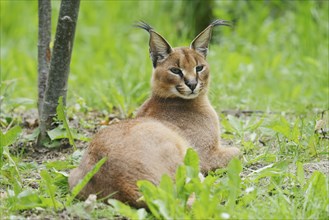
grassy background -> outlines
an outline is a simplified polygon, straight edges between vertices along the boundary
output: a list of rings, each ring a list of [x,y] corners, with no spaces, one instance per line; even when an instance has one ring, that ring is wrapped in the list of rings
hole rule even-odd
[[[222,138],[240,148],[243,153],[241,160],[234,160],[228,167],[209,174],[203,184],[196,177],[183,188],[177,184],[165,178],[158,188],[144,182],[144,197],[154,206],[161,204],[158,209],[147,214],[142,210],[135,210],[116,202],[113,208],[100,202],[94,203],[95,208],[88,208],[84,202],[73,200],[74,196],[68,189],[67,177],[69,170],[78,165],[83,148],[87,146],[88,139],[116,107],[124,116],[131,115],[150,93],[151,62],[148,53],[148,33],[132,27],[133,23],[140,20],[148,22],[174,46],[189,45],[193,37],[190,30],[198,15],[190,16],[192,6],[186,1],[81,1],[81,5],[71,66],[68,95],[68,114],[73,135],[77,141],[78,151],[71,148],[54,150],[42,149],[41,154],[31,147],[36,138],[35,115],[23,109],[36,109],[37,91],[37,1],[0,0],[1,39],[1,109],[0,120],[1,134],[0,151],[1,155],[0,168],[0,218],[21,219],[25,217],[38,218],[114,218],[119,214],[132,218],[178,218],[251,219],[325,219],[329,212],[328,146],[329,90],[328,56],[329,36],[328,17],[329,1],[216,1],[212,11],[217,18],[235,21],[235,28],[220,27],[215,29],[208,58],[212,71],[210,98],[217,111],[230,109],[251,110],[260,110],[266,113],[238,116],[221,114]],[[53,1],[53,36],[55,31],[59,6],[59,1]],[[186,197],[195,191],[197,200],[192,208],[186,207]],[[66,130],[59,128],[53,143],[68,136]],[[176,174],[184,180],[183,172]]]
[[[327,1],[215,1],[214,14],[217,18],[237,21],[234,29],[218,27],[213,36],[208,60],[212,69],[212,80],[210,95],[213,104],[219,109],[244,109],[278,111],[292,111],[303,112],[315,109],[328,109],[329,80],[328,75],[328,15],[329,5]],[[68,97],[70,106],[80,96],[91,108],[111,110],[113,106],[118,107],[126,114],[131,112],[145,100],[150,91],[151,62],[148,56],[148,34],[131,26],[133,23],[140,20],[148,22],[174,46],[188,46],[192,38],[187,37],[192,24],[198,17],[182,18],[189,11],[184,6],[186,2],[174,1],[82,1],[80,11],[72,59]],[[35,102],[29,107],[35,107],[37,92],[37,1],[1,1],[1,93],[7,92],[9,102]],[[59,1],[53,1],[53,35],[55,34],[59,5]],[[12,84],[8,90],[4,90],[8,84]]]

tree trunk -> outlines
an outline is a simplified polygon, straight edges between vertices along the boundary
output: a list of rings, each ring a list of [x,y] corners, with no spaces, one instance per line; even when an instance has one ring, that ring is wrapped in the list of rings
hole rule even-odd
[[[51,60],[49,73],[47,81],[47,85],[44,97],[41,114],[39,121],[40,134],[38,138],[37,145],[42,147],[49,139],[47,133],[52,127],[53,118],[56,114],[56,108],[58,104],[58,100],[60,96],[63,96],[64,106],[66,102],[67,84],[71,57],[75,32],[79,10],[80,0],[62,0],[59,15],[57,26],[53,51]]]
[[[51,37],[51,0],[38,0],[38,18],[39,16],[38,33],[38,113],[40,118],[43,107],[43,103],[47,80],[49,72],[49,65],[51,57],[50,45]]]
[[[195,5],[194,10],[195,23],[194,24],[194,36],[196,36],[198,34],[213,21],[214,17],[213,16],[213,10],[212,12],[214,5],[214,0],[198,0],[194,1]]]
[[[203,30],[212,22],[214,18],[213,13],[213,9],[215,4],[215,0],[195,0],[191,1],[183,1],[184,3],[182,8],[181,9],[182,18],[184,22],[185,26],[187,24],[191,24],[191,29],[188,33],[189,37],[193,39],[198,34]]]

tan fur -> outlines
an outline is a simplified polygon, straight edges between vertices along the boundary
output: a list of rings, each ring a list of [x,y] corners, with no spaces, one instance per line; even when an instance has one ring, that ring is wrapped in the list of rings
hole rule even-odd
[[[219,130],[219,120],[217,115],[210,103],[207,96],[207,89],[209,78],[209,66],[203,57],[192,49],[188,48],[179,48],[173,50],[172,54],[162,63],[158,64],[157,68],[153,71],[152,86],[152,96],[145,102],[137,113],[137,117],[150,117],[173,124],[179,128],[179,132],[199,154],[201,166],[201,171],[205,173],[212,170],[226,166],[232,157],[239,154],[238,148],[226,148],[220,147],[219,142],[220,131]],[[168,73],[168,69],[172,67],[173,63],[182,69],[185,76],[192,78],[197,78],[201,85],[196,98],[190,99],[186,99],[178,98],[175,93],[171,92],[174,87],[178,85],[185,87],[185,90],[191,92],[184,84],[184,80],[178,76]],[[204,64],[204,69],[200,74],[196,74],[195,67],[200,64]]]
[[[139,118],[125,121],[112,125],[96,134],[89,147],[84,154],[79,167],[72,170],[69,180],[70,187],[73,188],[92,168],[98,161],[104,157],[108,157],[108,159],[98,172],[80,193],[79,198],[86,199],[91,194],[97,194],[99,198],[103,198],[115,192],[112,198],[126,202],[136,207],[143,207],[146,205],[136,200],[141,196],[138,191],[136,184],[137,180],[147,179],[155,184],[159,183],[162,175],[167,174],[173,176],[178,165],[182,163],[188,144],[183,138],[179,136],[175,130],[156,120],[148,118]]]
[[[145,207],[145,203],[136,201],[141,196],[135,183],[139,180],[145,179],[158,184],[163,174],[167,174],[173,178],[177,167],[182,163],[187,148],[192,147],[199,153],[201,169],[203,173],[226,166],[231,159],[239,154],[239,150],[235,148],[224,148],[219,145],[219,121],[216,113],[208,100],[207,93],[210,75],[209,66],[205,59],[211,34],[212,27],[219,25],[219,19],[204,30],[191,44],[190,48],[171,48],[162,36],[157,33],[149,26],[143,23],[138,26],[150,32],[150,52],[154,68],[152,76],[152,95],[140,108],[135,119],[128,120],[112,125],[96,134],[89,147],[84,154],[80,166],[72,171],[69,178],[70,189],[74,187],[99,160],[105,156],[109,158],[78,196],[82,198],[87,198],[89,194],[97,194],[99,199],[115,193],[112,198],[120,200],[136,207]],[[178,68],[181,72],[176,73],[172,68]],[[203,70],[196,71],[201,65]]]

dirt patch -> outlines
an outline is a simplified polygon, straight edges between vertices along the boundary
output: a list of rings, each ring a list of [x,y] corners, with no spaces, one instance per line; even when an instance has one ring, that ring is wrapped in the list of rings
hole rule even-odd
[[[308,178],[316,171],[322,172],[323,173],[327,176],[329,176],[329,161],[327,160],[323,161],[307,163],[303,164],[304,171],[305,173],[305,177]]]

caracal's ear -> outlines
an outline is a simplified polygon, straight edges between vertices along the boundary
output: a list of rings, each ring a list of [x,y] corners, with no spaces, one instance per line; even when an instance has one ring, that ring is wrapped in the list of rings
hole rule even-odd
[[[135,25],[135,26],[143,29],[149,32],[150,36],[149,45],[150,56],[152,60],[153,66],[155,68],[158,62],[166,58],[172,51],[172,49],[168,42],[159,34],[153,30],[151,26],[144,22],[139,22],[139,23]]]
[[[190,45],[190,48],[195,50],[200,53],[205,57],[207,56],[209,41],[210,41],[213,27],[221,25],[230,26],[232,26],[230,22],[223,20],[216,20],[213,22],[194,39]]]

